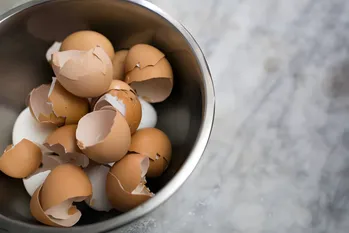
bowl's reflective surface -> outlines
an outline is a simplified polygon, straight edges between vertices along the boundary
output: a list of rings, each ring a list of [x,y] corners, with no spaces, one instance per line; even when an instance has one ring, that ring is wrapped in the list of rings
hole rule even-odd
[[[53,73],[45,58],[46,51],[54,41],[60,41],[71,32],[82,29],[88,29],[95,30],[107,36],[112,42],[116,50],[126,48],[138,43],[149,43],[161,49],[166,55],[173,67],[175,79],[173,92],[166,101],[155,105],[159,119],[157,127],[163,130],[170,138],[173,145],[173,159],[168,170],[161,178],[154,180],[149,180],[149,187],[158,194],[150,201],[134,210],[115,218],[119,213],[112,211],[108,213],[96,212],[90,209],[83,204],[79,205],[84,214],[78,225],[83,227],[73,227],[77,231],[94,232],[114,228],[138,217],[153,209],[164,201],[180,186],[193,170],[201,155],[207,142],[213,121],[214,103],[214,97],[212,84],[204,59],[198,47],[184,28],[151,4],[143,1],[132,2],[109,0],[60,0],[56,1],[39,1],[39,4],[29,3],[16,9],[4,16],[0,23],[0,128],[1,132],[0,141],[1,150],[11,142],[12,126],[16,117],[25,106],[25,100],[31,89],[41,84],[50,82]],[[26,193],[21,180],[13,180],[0,173],[0,227],[13,231],[30,227],[35,230],[49,230],[41,226],[30,216],[29,205],[30,198]]]

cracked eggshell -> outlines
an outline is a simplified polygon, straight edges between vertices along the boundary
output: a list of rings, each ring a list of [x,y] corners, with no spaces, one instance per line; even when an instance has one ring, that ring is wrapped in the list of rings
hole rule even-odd
[[[56,116],[52,110],[52,105],[53,104],[49,103],[48,98],[50,90],[50,85],[46,84],[45,84],[33,89],[29,95],[28,104],[31,112],[33,116],[38,122],[43,123],[51,123],[58,126],[64,125],[65,120],[64,117],[60,117]]]
[[[144,177],[147,172],[149,165],[149,159],[145,156],[138,154],[127,154],[123,159],[118,162],[114,164],[107,176],[106,186],[106,190],[108,198],[114,208],[120,211],[124,212],[134,208],[143,203],[149,199],[154,195],[145,185],[146,182]]]
[[[44,154],[42,158],[42,167],[37,170],[31,175],[30,176],[23,179],[23,183],[26,190],[31,197],[35,191],[43,184],[51,170],[55,168],[57,166],[63,163],[60,159],[59,156],[51,155],[46,155]]]
[[[102,47],[110,58],[111,59],[113,59],[114,55],[114,49],[112,43],[103,35],[97,32],[88,30],[84,30],[82,31],[78,31],[71,34],[63,40],[62,44],[59,51],[78,50],[86,51],[98,46]]]
[[[41,144],[43,144],[48,135],[49,135],[57,128],[55,125],[51,124],[42,124],[37,121],[33,116],[30,111],[29,107],[27,107],[20,113],[16,120],[13,128],[12,137],[12,142],[14,145],[20,142],[24,138],[36,143]]]
[[[142,117],[139,125],[137,130],[145,128],[154,127],[156,126],[157,122],[157,114],[155,108],[149,103],[144,100],[140,97],[138,97],[138,99],[140,102],[142,110]]]
[[[158,129],[154,128],[145,128],[140,130],[139,130],[134,134],[132,135],[131,144],[129,150],[130,151],[144,155],[149,157],[150,161],[149,171],[148,169],[147,177],[157,177],[162,175],[162,174],[167,168],[170,162],[172,154],[172,148],[171,143],[169,139],[165,133]]]
[[[73,198],[77,201],[82,201],[86,199],[92,195],[92,186],[89,179],[83,170],[79,167],[75,165],[71,164],[62,164],[53,169],[46,179],[42,187],[40,198],[40,202],[43,210],[46,211],[52,207],[56,206],[69,199]]]
[[[55,115],[61,117],[65,117],[65,124],[77,124],[82,117],[89,112],[89,103],[87,99],[76,96],[67,91],[60,83],[56,81],[56,78],[53,78],[53,81],[51,85],[51,90],[48,99],[52,104],[52,109]]]
[[[55,130],[51,135],[49,135],[45,141],[44,146],[48,149],[58,154],[61,160],[65,163],[69,162],[74,164],[78,166],[87,167],[89,163],[89,160],[87,156],[85,156],[77,145],[76,137],[76,133],[77,125],[66,125]]]
[[[142,108],[137,96],[133,92],[125,90],[117,90],[113,89],[115,90],[111,90],[97,101],[94,107],[94,111],[102,109],[106,106],[112,106],[122,114],[125,118],[130,128],[131,134],[133,134],[137,129],[140,123],[142,116]]]
[[[52,67],[58,80],[65,89],[75,95],[81,97],[91,98],[100,96],[107,91],[111,83],[113,75],[113,68],[111,60],[106,53],[101,47],[98,46],[87,51],[69,50],[67,51],[54,53],[52,57]]]
[[[116,80],[124,80],[125,78],[125,62],[128,52],[128,50],[121,50],[116,52],[112,61],[113,65],[113,79]]]
[[[70,227],[74,225],[78,222],[81,217],[81,212],[74,207],[67,210],[61,208],[61,210],[57,210],[55,211],[59,213],[57,214],[66,213],[69,215],[65,215],[64,219],[58,219],[53,217],[45,212],[42,207],[40,198],[41,194],[42,186],[41,186],[37,188],[37,189],[34,193],[31,199],[30,204],[30,209],[31,213],[36,220],[46,225],[57,227]]]
[[[34,173],[40,166],[42,159],[42,154],[41,150],[38,145],[26,139],[22,139],[18,144],[14,145],[10,145],[6,148],[4,152],[0,158],[0,170],[7,175],[14,178],[24,178]]]
[[[107,197],[106,192],[106,178],[108,173],[110,169],[109,167],[102,165],[95,165],[85,169],[86,174],[89,178],[92,185],[92,196],[88,199],[85,200],[86,204],[90,206],[93,209],[99,211],[104,211],[109,212],[112,208],[112,207]]]
[[[123,157],[126,155],[131,142],[131,136],[130,129],[125,119],[122,114],[115,110],[105,109],[106,110],[95,111],[86,115],[79,121],[76,133],[76,137],[79,148],[91,159],[102,164],[119,161]]]
[[[126,74],[125,81],[127,83],[137,92],[137,94],[145,100],[151,103],[156,103],[161,102],[168,98],[172,91],[173,85],[173,74],[172,69],[170,64],[166,58],[162,58],[160,61],[153,66],[148,66],[142,69],[137,67],[133,69],[133,70]]]
[[[165,57],[165,55],[158,49],[150,45],[146,44],[138,44],[136,45],[135,45],[130,49],[126,58],[125,65],[125,72],[127,73],[131,71],[136,67],[142,69],[148,66],[153,66],[157,64],[161,59]]]

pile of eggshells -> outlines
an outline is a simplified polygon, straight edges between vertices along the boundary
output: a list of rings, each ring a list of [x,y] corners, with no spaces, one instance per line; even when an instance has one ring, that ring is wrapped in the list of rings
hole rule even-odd
[[[13,131],[13,144],[8,146],[0,158],[0,170],[10,177],[22,179],[27,192],[31,196],[30,207],[33,217],[42,223],[51,226],[70,227],[78,222],[82,214],[73,203],[83,202],[98,211],[109,211],[114,208],[124,212],[136,207],[154,196],[146,185],[146,177],[160,177],[167,168],[171,159],[171,143],[165,133],[155,127],[158,118],[151,103],[163,102],[171,94],[173,83],[173,75],[171,66],[163,53],[155,47],[144,44],[137,44],[129,49],[115,52],[112,43],[102,34],[92,31],[79,31],[68,36],[62,43],[56,42],[48,51],[47,57],[53,69],[55,76],[50,84],[43,84],[30,92],[27,101],[28,107],[18,116]]]

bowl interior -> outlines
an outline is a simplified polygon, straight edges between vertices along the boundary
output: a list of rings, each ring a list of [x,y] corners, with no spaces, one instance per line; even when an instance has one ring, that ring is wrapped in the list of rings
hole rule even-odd
[[[39,4],[12,15],[0,23],[0,112],[0,146],[2,150],[11,143],[12,128],[17,116],[26,106],[25,100],[31,89],[43,83],[49,83],[53,74],[52,70],[45,57],[45,53],[54,41],[60,41],[74,31],[85,29],[95,30],[107,36],[112,42],[116,50],[128,48],[137,43],[146,43],[154,45],[164,52],[172,65],[174,72],[174,88],[170,97],[164,103],[154,104],[158,114],[158,122],[157,127],[164,131],[170,137],[173,147],[173,159],[167,171],[161,178],[148,180],[151,190],[156,193],[173,177],[184,162],[192,149],[202,122],[202,78],[199,66],[186,40],[169,22],[151,11],[137,4],[125,1],[105,0],[91,0],[87,1],[73,0],[59,0],[46,2]],[[0,173],[0,214],[9,218],[33,224],[38,224],[31,216],[29,208],[30,197],[26,192],[21,180],[11,179]],[[94,211],[83,204],[79,204],[79,208],[83,211],[83,216],[78,225],[91,224],[115,217],[120,214],[116,210],[107,213]]]

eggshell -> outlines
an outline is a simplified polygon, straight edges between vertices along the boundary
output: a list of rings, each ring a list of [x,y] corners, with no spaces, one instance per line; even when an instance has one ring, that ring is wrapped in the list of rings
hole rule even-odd
[[[51,124],[42,124],[35,120],[30,111],[29,107],[27,107],[20,113],[16,120],[13,128],[12,137],[12,142],[14,145],[20,142],[24,138],[36,143],[41,144],[43,144],[47,136],[53,132],[57,127],[55,125]]]
[[[172,69],[170,64],[166,58],[162,58],[156,65],[152,66],[148,66],[142,69],[137,67],[128,73],[127,73],[125,78],[125,82],[129,84],[137,93],[140,96],[145,100],[151,103],[155,103],[164,101],[167,97],[171,94],[173,86],[173,74]]]
[[[157,177],[161,175],[165,171],[169,164],[171,159],[172,153],[172,148],[171,143],[168,137],[161,130],[154,128],[146,128],[139,130],[134,134],[132,135],[131,144],[128,150],[134,152],[150,157],[150,164],[149,169],[147,175],[149,177]]]
[[[60,83],[56,81],[56,78],[53,78],[53,81],[51,85],[51,91],[48,97],[48,101],[52,103],[52,109],[56,116],[63,117],[65,118],[65,124],[77,124],[82,117],[89,112],[89,103],[87,99],[78,97],[72,94],[63,88],[63,87]]]
[[[92,195],[92,186],[87,176],[82,169],[72,164],[62,164],[53,169],[46,179],[42,187],[40,195],[40,202],[43,210],[45,211],[52,207],[56,206],[69,199],[74,198],[79,198],[79,201],[82,201]]]
[[[119,80],[113,80],[110,85],[108,89],[108,91],[113,90],[122,90],[131,91],[135,93],[135,92],[126,82]]]
[[[83,31],[79,31],[71,34],[63,40],[60,50],[60,51],[77,50],[81,50],[86,51],[98,46],[102,47],[110,58],[111,60],[114,56],[114,49],[112,43],[103,35],[99,33],[94,31],[85,30]]]
[[[157,114],[155,108],[150,104],[144,100],[140,97],[138,97],[138,99],[140,102],[142,110],[142,116],[141,121],[139,125],[137,130],[145,128],[155,127],[157,123]]]
[[[157,64],[161,59],[165,57],[165,55],[158,49],[150,45],[146,44],[139,44],[135,45],[130,49],[125,62],[125,71],[126,73],[131,71],[136,67],[142,69],[148,66],[153,66]]]
[[[122,114],[125,118],[130,128],[131,134],[133,134],[137,129],[140,123],[142,116],[142,110],[141,105],[137,97],[133,92],[124,90],[111,90],[97,101],[94,107],[94,111],[99,110],[108,105],[112,106]]]
[[[77,96],[84,97],[98,97],[105,93],[110,85],[113,77],[113,68],[111,60],[102,48],[98,46],[87,51],[70,50],[68,51],[54,53],[52,57],[52,67],[58,80],[66,90]]]
[[[42,158],[42,167],[38,169],[31,175],[23,179],[23,183],[26,190],[31,197],[36,190],[36,189],[40,187],[44,182],[51,171],[53,169],[57,166],[63,163],[59,158],[59,156],[51,155],[46,155],[44,154]]]
[[[0,158],[0,170],[7,175],[14,178],[24,178],[30,175],[36,171],[39,167],[41,163],[42,159],[42,153],[39,147],[34,143],[26,139],[24,139],[14,146],[10,145],[6,148],[4,152]]]
[[[57,227],[70,227],[76,224],[79,220],[81,216],[81,212],[79,211],[75,211],[69,218],[65,219],[58,219],[51,217],[46,214],[45,213],[40,203],[40,199],[42,187],[41,185],[34,193],[31,199],[30,203],[30,207],[31,213],[35,219],[42,223],[46,225]]]
[[[106,211],[106,212],[112,209],[112,207],[107,197],[106,192],[106,178],[109,171],[109,167],[102,165],[94,165],[96,166],[88,167],[85,171],[86,173],[89,178],[92,185],[92,189],[93,193],[91,198],[85,200],[86,204],[87,204],[93,209],[99,211]]]
[[[136,207],[149,199],[154,195],[145,185],[145,181],[144,177],[147,171],[149,164],[149,159],[145,156],[137,154],[129,154],[122,159],[118,162],[114,164],[107,176],[106,187],[106,192],[109,200],[114,208],[120,211],[125,212]]]
[[[89,163],[88,157],[83,154],[80,149],[77,145],[76,138],[75,134],[76,134],[77,125],[66,125],[55,130],[51,135],[49,135],[45,141],[44,146],[50,150],[58,154],[61,160],[65,163],[69,162],[74,164],[78,166],[86,167]]]
[[[59,51],[62,43],[60,42],[55,41],[50,47],[47,51],[46,54],[46,58],[48,62],[51,62],[52,54]]]
[[[131,136],[130,129],[124,117],[116,110],[105,110],[95,111],[86,115],[79,121],[77,130],[76,131],[76,136],[78,147],[91,159],[102,164],[119,161],[127,153],[131,140]]]
[[[48,97],[50,90],[50,85],[46,84],[44,84],[34,89],[33,89],[29,95],[29,99],[28,104],[31,112],[33,116],[38,122],[45,123],[50,123],[54,124],[58,126],[64,125],[65,120],[64,117],[59,117],[54,114],[52,110],[52,106],[50,102],[48,101]]]
[[[113,65],[113,79],[116,80],[124,80],[125,76],[125,62],[128,52],[128,50],[121,50],[116,52],[112,61]]]

